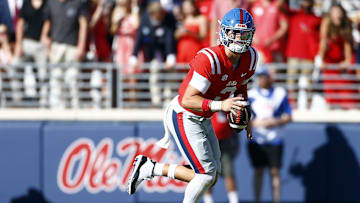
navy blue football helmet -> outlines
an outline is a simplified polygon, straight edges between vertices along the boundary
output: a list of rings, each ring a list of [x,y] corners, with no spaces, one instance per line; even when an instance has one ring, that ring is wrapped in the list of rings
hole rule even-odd
[[[220,28],[220,43],[228,48],[233,52],[238,53],[243,53],[248,51],[250,45],[251,45],[255,30],[255,27],[253,19],[249,12],[242,8],[234,8],[226,13],[223,17],[221,23],[219,20]]]

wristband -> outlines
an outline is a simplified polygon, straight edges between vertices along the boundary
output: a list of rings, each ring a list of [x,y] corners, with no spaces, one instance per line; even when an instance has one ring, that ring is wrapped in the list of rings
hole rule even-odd
[[[221,111],[222,103],[222,101],[212,101],[210,104],[210,110],[213,112]]]
[[[202,111],[205,113],[210,112],[210,108],[209,103],[212,101],[208,99],[204,99],[202,103]]]
[[[171,164],[168,169],[167,177],[174,179],[175,179],[175,172],[177,165],[175,164]]]

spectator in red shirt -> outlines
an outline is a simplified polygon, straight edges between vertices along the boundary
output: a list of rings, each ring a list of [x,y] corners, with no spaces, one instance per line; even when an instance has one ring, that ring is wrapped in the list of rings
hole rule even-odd
[[[357,91],[345,89],[345,86],[350,86],[355,83],[346,77],[350,74],[355,74],[355,72],[349,68],[352,61],[352,45],[353,41],[352,36],[352,26],[350,20],[348,19],[345,11],[341,5],[333,5],[328,15],[324,17],[321,25],[320,36],[320,42],[317,63],[323,71],[324,80],[323,78],[325,97],[327,103],[334,107],[350,108],[354,106],[356,100],[352,97],[357,94]],[[336,64],[338,67],[326,67],[328,64]],[[334,85],[342,88],[340,89],[334,89]]]
[[[253,46],[258,50],[259,56],[259,63],[284,62],[284,57],[285,43],[284,39],[287,33],[288,29],[288,21],[285,15],[281,12],[279,8],[283,1],[273,0],[258,0],[254,3],[253,3],[250,10],[253,16],[256,28],[256,32],[254,36],[253,42]]]
[[[286,50],[286,54],[288,63],[287,74],[288,74],[287,81],[288,88],[290,93],[294,92],[293,87],[296,81],[298,72],[301,72],[302,76],[306,78],[307,84],[310,84],[308,79],[312,71],[312,66],[316,53],[318,49],[319,35],[319,31],[321,20],[321,18],[315,16],[312,10],[314,1],[312,0],[304,0],[301,2],[301,6],[300,10],[294,10],[289,12],[289,32],[287,45]]]
[[[178,41],[177,48],[177,63],[187,63],[191,61],[199,50],[204,47],[202,45],[202,40],[205,38],[207,30],[207,22],[206,17],[200,14],[196,7],[195,3],[190,0],[184,0],[182,6],[182,13],[184,14],[184,18],[180,26],[179,25],[175,32],[175,37]]]
[[[229,126],[229,122],[224,112],[216,112],[213,116],[211,120],[212,125],[214,129],[216,137],[218,138],[221,152],[221,164],[222,168],[221,171],[221,175],[225,181],[225,185],[227,192],[229,203],[239,203],[238,196],[236,186],[233,162],[237,155],[239,150],[239,142],[237,133]],[[214,203],[210,190],[208,190],[204,196],[204,203]]]

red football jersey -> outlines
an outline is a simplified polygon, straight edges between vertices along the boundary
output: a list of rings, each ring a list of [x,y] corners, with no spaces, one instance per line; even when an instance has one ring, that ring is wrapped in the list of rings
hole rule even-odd
[[[258,58],[257,51],[250,46],[248,51],[242,54],[239,63],[235,68],[225,53],[225,47],[222,45],[201,49],[190,63],[190,69],[186,77],[183,81],[179,89],[179,102],[180,104],[188,84],[202,92],[204,98],[214,100],[223,100],[231,96],[240,94],[247,99],[247,83],[254,74]],[[210,117],[214,114],[211,112],[207,113],[194,111],[186,108],[184,109],[202,117]]]

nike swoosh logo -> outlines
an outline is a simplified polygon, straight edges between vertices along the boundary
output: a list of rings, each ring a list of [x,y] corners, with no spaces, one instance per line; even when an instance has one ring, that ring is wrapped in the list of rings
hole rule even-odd
[[[243,76],[247,75],[247,73],[243,73],[242,72],[241,77],[245,77]]]

